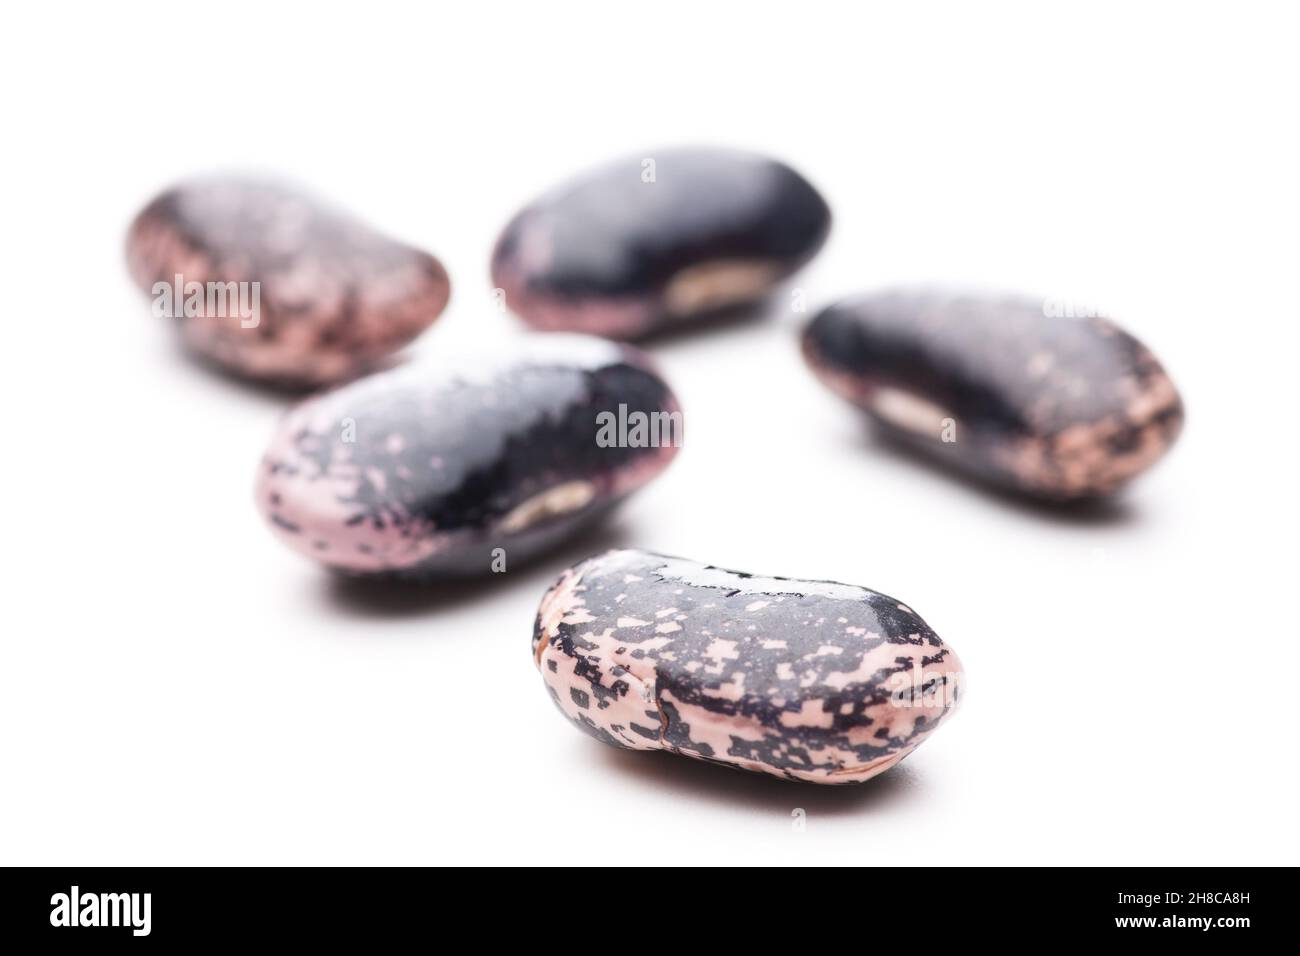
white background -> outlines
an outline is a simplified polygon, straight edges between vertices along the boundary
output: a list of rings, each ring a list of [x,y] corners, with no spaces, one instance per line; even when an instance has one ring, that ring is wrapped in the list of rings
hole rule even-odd
[[[1297,22],[1285,7],[1118,4],[680,4],[657,2],[403,8],[372,2],[348,12],[233,4],[5,13],[0,70],[4,88],[3,661],[0,671],[0,862],[37,864],[568,862],[572,863],[755,862],[1150,864],[1296,863],[1296,379],[1299,192]],[[755,148],[791,161],[826,193],[838,217],[826,252],[796,280],[814,311],[840,295],[913,279],[966,282],[1098,304],[1155,349],[1181,388],[1190,416],[1181,444],[1109,511],[1074,519],[997,497],[892,452],[803,368],[787,296],[762,320],[652,345],[687,412],[687,447],[602,533],[474,588],[383,590],[345,588],[274,540],[251,504],[254,467],[286,400],[221,379],[188,363],[125,275],[121,241],[131,215],[157,191],[186,174],[245,168],[285,174],[442,258],[453,278],[453,304],[413,351],[518,335],[520,324],[490,308],[487,258],[498,227],[536,192],[594,162],[694,142]],[[752,571],[860,583],[907,600],[958,650],[970,688],[962,710],[899,768],[860,788],[821,789],[742,775],[664,755],[617,753],[578,733],[554,711],[528,653],[535,604],[561,566],[622,543]]]

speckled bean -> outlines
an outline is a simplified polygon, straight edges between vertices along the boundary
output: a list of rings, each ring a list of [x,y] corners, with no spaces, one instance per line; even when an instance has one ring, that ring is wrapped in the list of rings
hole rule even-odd
[[[533,637],[533,655],[555,705],[579,728],[607,744],[634,750],[665,750],[703,760],[800,781],[842,783],[865,781],[893,766],[926,738],[956,707],[962,668],[954,653],[914,611],[894,599],[865,588],[825,582],[756,576],[641,551],[623,550],[604,553],[565,571],[541,602]]]
[[[617,338],[635,338],[759,299],[818,252],[830,229],[830,211],[824,200],[802,176],[782,163],[754,154],[719,149],[680,149],[634,157],[599,168],[549,192],[519,213],[505,228],[493,255],[492,276],[510,308],[536,329],[580,331]]]
[[[419,577],[504,571],[542,552],[586,526],[659,473],[673,457],[682,438],[682,422],[676,399],[643,352],[592,337],[557,334],[525,336],[520,344],[492,354],[452,354],[372,375],[300,404],[284,418],[261,465],[256,494],[258,504],[280,538],[296,550],[335,569],[354,574],[394,574]],[[621,433],[605,427],[615,420],[632,425]]]
[[[931,289],[890,291],[837,303],[818,314],[803,332],[804,356],[817,375],[834,391],[865,410],[888,431],[943,462],[999,486],[1051,500],[1087,499],[1109,494],[1159,459],[1175,441],[1183,422],[1183,406],[1177,390],[1157,359],[1135,338],[1101,317],[1066,318],[1052,302]]]
[[[240,376],[299,388],[335,383],[376,366],[381,360],[413,339],[437,318],[449,299],[449,279],[441,264],[431,255],[391,239],[293,189],[276,183],[244,179],[209,179],[182,184],[159,195],[136,217],[127,237],[127,258],[134,279],[144,291],[160,296],[164,286],[257,283],[258,313],[250,322],[251,310],[236,315],[218,305],[198,315],[186,313],[177,295],[166,301],[185,346],[208,362]]]

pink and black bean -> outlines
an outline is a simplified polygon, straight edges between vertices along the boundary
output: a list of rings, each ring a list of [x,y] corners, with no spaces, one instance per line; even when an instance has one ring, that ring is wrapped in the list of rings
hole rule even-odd
[[[757,576],[642,551],[622,550],[601,554],[565,571],[543,599],[534,625],[533,656],[555,704],[577,727],[606,744],[634,750],[663,750],[723,765],[814,783],[864,782],[893,766],[929,736],[957,705],[963,672],[955,654],[914,611],[892,598],[865,588],[827,582]]]
[[[818,313],[802,334],[804,357],[820,379],[839,395],[868,412],[885,430],[942,462],[1004,488],[1050,500],[1088,499],[1110,494],[1163,456],[1181,432],[1184,411],[1180,396],[1161,364],[1137,339],[1105,319],[1060,317],[1042,300],[926,289],[891,291],[841,302]]]
[[[815,255],[829,234],[831,215],[825,200],[800,174],[780,162],[749,153],[712,149],[682,149],[629,158],[594,170],[545,194],[514,217],[500,236],[492,260],[493,282],[504,291],[508,307],[535,329],[583,332],[623,339],[638,338],[668,327],[696,322],[727,309],[756,302]]]
[[[203,359],[238,376],[299,388],[336,383],[377,367],[385,357],[414,339],[440,315],[451,293],[447,273],[434,256],[394,240],[292,188],[272,182],[243,179],[207,179],[171,188],[152,200],[133,222],[127,238],[128,265],[136,282],[147,293],[182,276],[182,283],[259,283],[260,314],[253,325],[237,314],[188,315],[174,302],[174,319],[184,344]]]
[[[450,355],[378,373],[301,403],[284,418],[262,462],[256,489],[257,502],[277,535],[292,548],[334,569],[351,574],[427,577],[506,570],[543,552],[593,522],[664,469],[678,449],[674,443],[601,443],[598,422],[602,413],[664,418],[663,438],[681,439],[681,421],[676,399],[643,352],[601,339],[562,334],[524,337],[523,344],[481,355]]]

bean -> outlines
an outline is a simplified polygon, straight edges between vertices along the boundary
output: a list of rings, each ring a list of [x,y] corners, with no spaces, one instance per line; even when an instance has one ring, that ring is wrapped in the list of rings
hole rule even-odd
[[[816,254],[830,230],[830,211],[824,200],[806,180],[788,166],[761,156],[726,150],[690,149],[658,153],[646,158],[629,158],[590,172],[547,193],[513,218],[497,242],[492,265],[492,276],[510,308],[536,329],[580,331],[617,338],[632,338],[757,301]]]
[[[919,745],[956,706],[962,667],[953,653],[917,614],[894,599],[864,588],[827,582],[756,576],[642,551],[622,550],[595,556],[565,571],[543,598],[534,627],[533,654],[555,705],[579,728],[607,744],[634,750],[665,750],[698,759],[796,780],[826,783],[860,782],[887,770]]]
[[[1066,315],[1083,312],[1039,300],[929,289],[891,291],[840,302],[820,312],[803,331],[803,354],[815,373],[835,392],[868,412],[886,431],[945,464],[996,485],[1049,500],[1087,499],[1108,495],[1158,460],[1175,441],[1183,422],[1183,406],[1176,388],[1158,361],[1139,341],[1102,317]]]
[[[682,439],[682,418],[673,394],[642,352],[596,338],[558,334],[529,336],[520,345],[489,355],[453,354],[373,375],[302,403],[284,418],[262,463],[255,497],[273,529],[289,546],[337,570],[353,574],[428,577],[504,571],[543,552],[595,521],[668,465]]]
[[[416,337],[439,316],[449,297],[449,280],[441,264],[430,255],[389,238],[293,189],[276,183],[241,179],[211,179],[187,183],[165,191],[146,206],[129,229],[126,256],[136,284],[154,296],[155,314],[172,316],[185,346],[207,362],[239,376],[294,387],[334,383],[363,372]]]

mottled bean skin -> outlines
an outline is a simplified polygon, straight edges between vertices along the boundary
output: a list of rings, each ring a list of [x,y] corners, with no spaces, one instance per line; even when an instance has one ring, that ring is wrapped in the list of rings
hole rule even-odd
[[[933,289],[903,289],[847,300],[823,310],[805,329],[802,342],[806,362],[833,391],[864,409],[889,432],[948,465],[1004,488],[1049,500],[1067,501],[1108,495],[1163,456],[1177,437],[1183,424],[1183,406],[1176,388],[1156,358],[1136,339],[1105,319],[1055,317],[1041,300]]]
[[[285,417],[261,464],[256,494],[258,504],[278,536],[296,550],[339,571],[357,575],[390,575],[422,578],[503,571],[495,549],[503,549],[507,571],[578,532],[661,471],[676,453],[682,425],[676,399],[643,352],[591,337],[558,334],[525,336],[523,343],[492,354],[444,356],[370,376],[300,404]],[[663,413],[660,444],[601,445],[597,417],[617,413],[622,404],[628,415]]]
[[[910,608],[885,595],[863,588],[832,583],[756,576],[641,551],[625,550],[601,554],[565,571],[543,599],[534,627],[533,654],[554,703],[576,726],[605,743],[633,750],[662,749],[694,758],[799,781],[839,783],[863,782],[893,766],[925,739],[956,707],[962,667],[950,648]]]
[[[300,389],[339,382],[372,368],[427,328],[445,308],[450,291],[447,274],[435,257],[394,240],[286,185],[247,179],[209,179],[182,184],[159,195],[136,217],[127,237],[127,257],[132,276],[142,289],[152,294],[156,282],[172,284],[177,273],[187,282],[260,282],[260,321],[248,328],[239,316],[177,316],[174,320],[185,346],[205,360],[238,376]]]
[[[518,214],[506,227],[492,256],[493,283],[504,291],[509,308],[538,330],[572,330],[628,340],[756,301],[810,259],[821,247],[830,229],[830,209],[814,188],[790,167],[762,156],[728,150],[686,149],[653,153],[654,182],[644,182],[645,160],[637,156],[597,169],[549,192]]]

